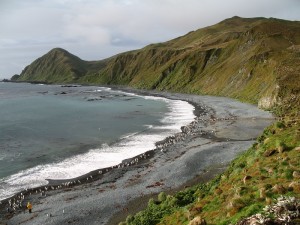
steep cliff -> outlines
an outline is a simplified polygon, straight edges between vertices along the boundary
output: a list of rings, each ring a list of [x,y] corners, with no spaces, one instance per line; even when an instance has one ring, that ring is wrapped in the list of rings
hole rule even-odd
[[[191,32],[186,35],[164,43],[150,45],[140,50],[121,54],[110,60],[108,64],[97,76],[89,77],[82,77],[82,81],[110,84],[123,84],[140,88],[166,90],[181,92],[227,96],[255,103],[259,103],[261,107],[268,108],[272,107],[277,101],[283,85],[294,85],[295,91],[299,93],[299,83],[293,83],[300,80],[299,71],[300,59],[299,55],[300,33],[300,23],[280,20],[259,18],[249,19],[234,17],[213,26]],[[294,81],[290,84],[286,84],[290,79]]]
[[[288,21],[271,18],[246,18],[234,17],[225,20],[215,25],[200,29],[164,43],[152,44],[138,50],[122,53],[102,61],[89,62],[84,61],[62,49],[54,49],[25,68],[18,79],[20,81],[35,81],[69,83],[79,83],[121,85],[129,85],[137,88],[167,90],[190,93],[215,95],[232,97],[245,101],[259,104],[263,108],[271,108],[293,98],[293,102],[299,104],[300,70],[300,21]]]

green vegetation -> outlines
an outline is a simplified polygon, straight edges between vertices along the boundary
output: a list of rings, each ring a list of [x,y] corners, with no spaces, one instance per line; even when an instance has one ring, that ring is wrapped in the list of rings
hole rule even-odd
[[[280,122],[280,127],[277,122],[265,129],[264,133],[260,136],[255,144],[247,151],[234,160],[225,172],[206,184],[200,184],[184,190],[177,193],[173,196],[162,197],[165,193],[160,193],[157,200],[151,199],[146,209],[131,217],[125,224],[131,225],[144,224],[159,224],[163,225],[178,224],[186,224],[198,215],[205,219],[208,224],[233,224],[246,217],[262,211],[265,206],[270,204],[278,197],[282,195],[300,197],[300,188],[299,177],[295,177],[294,172],[300,172],[300,159],[299,148],[300,144],[299,131],[299,122],[285,120]],[[284,151],[278,150],[284,145]],[[275,151],[271,154],[267,153],[271,150]],[[282,126],[286,127],[284,130]]]
[[[257,104],[264,108],[271,108],[279,103],[289,102],[296,96],[299,103],[297,95],[300,85],[300,65],[299,61],[300,39],[300,22],[261,18],[245,18],[233,17],[212,26],[200,29],[164,43],[152,44],[140,49],[119,54],[105,60],[90,62],[84,61],[62,49],[56,48],[35,61],[24,69],[18,78],[14,76],[14,80],[55,83],[72,83],[118,85],[128,85],[136,88],[165,90],[188,93],[205,94],[231,97],[244,101]]]
[[[257,104],[262,108],[272,110],[278,118],[274,124],[266,129],[251,148],[232,162],[227,171],[206,184],[200,184],[177,193],[173,196],[160,193],[157,200],[151,199],[147,208],[135,215],[130,215],[122,224],[166,224],[187,224],[194,218],[198,216],[205,219],[208,224],[232,224],[243,218],[261,211],[264,206],[271,204],[274,199],[280,195],[294,196],[299,198],[300,192],[300,127],[299,123],[300,113],[300,21],[288,21],[271,18],[245,18],[233,17],[215,25],[194,31],[165,43],[153,44],[138,50],[122,53],[101,61],[90,62],[84,61],[62,49],[54,49],[25,68],[19,76],[14,76],[12,80],[57,83],[105,84],[112,85],[126,85],[138,88],[164,90],[187,93],[204,94],[232,97],[243,101]]]
[[[39,82],[46,83],[67,83],[72,82],[76,83],[81,77],[94,72],[102,68],[105,62],[104,61],[94,62],[86,62],[75,56],[65,50],[58,48],[53,49],[45,55],[41,57],[36,60],[31,64],[25,68],[19,76],[14,75],[10,80],[17,81]]]

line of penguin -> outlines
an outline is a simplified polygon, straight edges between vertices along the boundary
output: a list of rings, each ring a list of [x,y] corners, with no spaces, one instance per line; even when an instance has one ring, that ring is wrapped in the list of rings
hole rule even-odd
[[[84,183],[91,182],[96,179],[100,176],[108,172],[112,169],[118,169],[138,164],[138,162],[146,159],[150,157],[153,150],[147,152],[130,159],[123,160],[123,162],[115,166],[109,168],[103,169],[98,171],[98,174],[94,175],[86,176],[88,177],[76,180],[64,182],[59,185],[46,186],[38,188],[29,189],[25,189],[24,193],[22,192],[4,201],[0,202],[0,208],[2,208],[5,204],[6,212],[11,213],[20,210],[26,210],[25,194],[30,197],[32,194],[36,194],[40,193],[41,196],[46,197],[47,195],[47,191],[53,190],[57,190],[70,187]],[[164,152],[167,147],[173,145],[179,141],[182,141],[195,130],[199,122],[213,122],[219,120],[231,120],[236,118],[234,116],[226,118],[219,119],[211,117],[209,120],[203,119],[203,116],[207,115],[207,111],[204,110],[204,108],[201,108],[204,112],[197,117],[196,116],[195,120],[186,126],[181,127],[181,132],[167,138],[156,145],[156,149],[153,151],[158,150]],[[200,134],[205,134],[206,131],[201,131]]]

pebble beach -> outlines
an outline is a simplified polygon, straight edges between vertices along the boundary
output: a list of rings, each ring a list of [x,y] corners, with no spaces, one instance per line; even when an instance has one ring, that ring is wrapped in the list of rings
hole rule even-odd
[[[206,182],[222,172],[235,157],[246,150],[254,143],[256,138],[262,133],[263,129],[274,121],[272,114],[259,109],[254,105],[242,103],[232,99],[221,97],[204,96],[162,92],[145,91],[122,88],[122,91],[131,92],[142,95],[150,95],[187,101],[194,105],[195,120],[187,126],[181,128],[182,131],[157,143],[156,148],[134,157],[112,167],[96,170],[82,176],[68,180],[49,180],[49,184],[45,186],[27,190],[1,202],[0,209],[0,224],[6,224],[10,225],[19,224],[25,225],[40,224],[56,225],[61,224],[74,224],[78,225],[91,224],[117,224],[121,221],[125,220],[127,215],[137,212],[147,205],[149,198],[154,197],[162,191],[172,194],[176,191],[199,182]],[[32,204],[32,214],[23,209],[29,200]],[[20,206],[12,210],[14,204]]]

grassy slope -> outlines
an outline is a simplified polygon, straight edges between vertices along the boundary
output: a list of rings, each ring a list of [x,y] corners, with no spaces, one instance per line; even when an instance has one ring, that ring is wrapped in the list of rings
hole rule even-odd
[[[274,96],[278,83],[278,70],[292,59],[299,58],[299,53],[297,49],[300,43],[300,23],[271,19],[256,18],[252,19],[244,19],[235,17],[224,21],[218,24],[192,32],[186,35],[164,43],[150,45],[139,50],[123,53],[111,58],[108,63],[97,75],[83,76],[80,82],[128,85],[139,88],[165,90],[170,90],[178,92],[227,96],[249,102],[256,103],[264,97]],[[295,49],[290,47],[294,45]]]
[[[209,190],[204,192],[197,188],[195,190],[192,203],[177,209],[175,213],[162,219],[161,224],[185,224],[188,220],[188,216],[192,218],[197,215],[201,215],[201,217],[206,219],[209,224],[224,224],[235,223],[240,219],[258,212],[267,204],[269,204],[277,197],[282,194],[296,196],[300,197],[300,189],[299,178],[293,177],[293,171],[299,171],[300,165],[300,152],[295,150],[295,146],[300,146],[300,136],[299,129],[289,123],[277,123],[266,129],[263,135],[259,138],[257,143],[245,153],[232,162],[228,170],[209,184]],[[244,182],[246,176],[250,178]],[[269,155],[274,150],[274,154]]]
[[[249,19],[233,17],[215,25],[191,32],[183,36],[164,43],[154,44],[147,46],[142,49],[123,53],[101,61],[90,62],[84,61],[62,49],[54,49],[25,68],[18,79],[20,81],[39,81],[55,83],[77,83],[100,84],[127,85],[139,88],[165,90],[188,93],[218,95],[232,97],[246,102],[259,103],[268,108],[274,104],[278,93],[278,85],[282,85],[281,68],[293,69],[299,69],[299,59],[300,37],[300,22],[294,22],[275,19],[255,18]],[[299,84],[299,74],[294,73],[295,86]],[[294,71],[289,71],[285,76],[289,76]]]
[[[300,184],[299,180],[300,164],[300,133],[299,118],[286,117],[265,129],[264,133],[258,138],[256,143],[247,151],[236,158],[225,172],[206,184],[200,184],[181,191],[172,196],[166,196],[162,193],[159,194],[157,200],[150,199],[147,208],[133,216],[129,215],[126,220],[119,224],[140,225],[149,225],[153,224],[170,225],[188,224],[192,219],[198,216],[205,219],[208,224],[233,224],[246,217],[262,211],[265,206],[270,204],[280,195],[300,197]],[[296,170],[299,176],[294,176]]]
[[[58,83],[66,83],[75,82],[81,77],[87,74],[92,74],[99,70],[105,65],[105,61],[94,62],[90,62],[84,61],[72,54],[63,49],[55,48],[43,56],[39,58],[32,63],[23,70],[18,79],[18,81],[31,81],[35,82]]]

